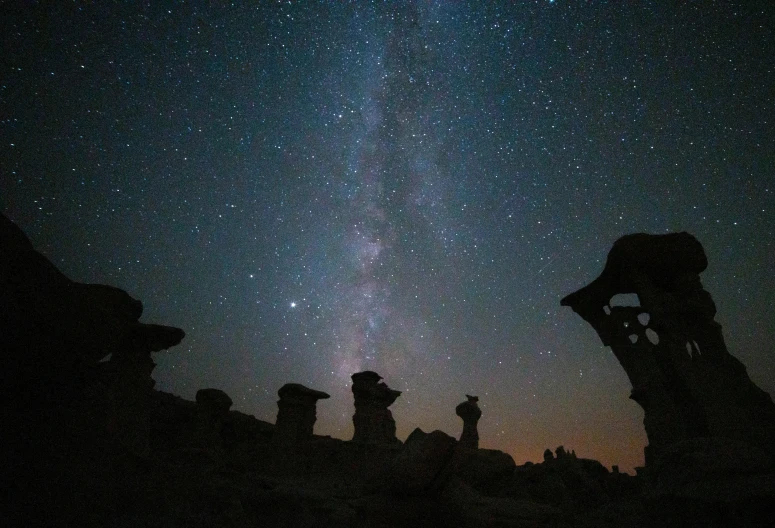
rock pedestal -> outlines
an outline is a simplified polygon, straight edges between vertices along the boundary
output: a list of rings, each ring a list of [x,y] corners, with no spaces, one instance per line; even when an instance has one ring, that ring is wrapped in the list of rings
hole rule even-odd
[[[456,413],[463,421],[463,430],[458,443],[463,447],[474,449],[478,449],[479,437],[477,427],[478,422],[482,414],[481,410],[478,405],[478,397],[474,396],[466,395],[467,401],[456,406]]]
[[[355,413],[353,417],[354,429],[353,441],[382,444],[390,444],[398,442],[395,435],[396,427],[392,414],[388,407],[400,396],[401,392],[390,388],[383,382],[379,381],[383,378],[374,371],[364,371],[352,375],[353,384],[352,391],[354,395]]]
[[[148,455],[149,449],[151,394],[155,383],[151,376],[155,364],[150,353],[166,349],[179,343],[184,335],[181,329],[161,325],[137,323],[130,331],[124,346],[115,348],[104,370],[108,373],[108,417],[107,430],[113,434],[115,440],[126,449],[138,455]],[[107,287],[97,286],[98,289]]]
[[[308,388],[300,384],[288,383],[279,389],[278,413],[275,427],[274,438],[276,442],[294,442],[312,437],[314,425],[316,418],[316,402],[320,399],[326,399],[331,396],[324,392]]]

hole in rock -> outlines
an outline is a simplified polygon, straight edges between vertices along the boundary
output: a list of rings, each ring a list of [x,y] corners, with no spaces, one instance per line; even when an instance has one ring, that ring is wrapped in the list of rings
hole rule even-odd
[[[633,344],[637,343],[638,339],[638,335],[634,334],[630,334],[632,335],[629,335],[629,339],[631,342]]]
[[[638,320],[641,325],[644,326],[648,325],[650,319],[650,315],[648,313],[644,312],[638,315]]]
[[[632,293],[630,294],[617,294],[613,296],[609,302],[609,305],[612,307],[616,306],[621,307],[639,307],[640,303],[637,294]]]
[[[659,337],[657,333],[652,329],[651,328],[647,328],[645,332],[645,334],[648,340],[651,344],[655,345],[659,344]]]

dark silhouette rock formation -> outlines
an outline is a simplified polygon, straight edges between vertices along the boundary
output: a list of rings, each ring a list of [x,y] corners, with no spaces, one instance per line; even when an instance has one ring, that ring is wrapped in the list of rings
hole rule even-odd
[[[93,492],[95,504],[111,488],[108,481],[95,485],[119,456],[149,456],[150,412],[154,381],[150,376],[155,365],[150,354],[177,345],[185,335],[181,329],[139,322],[143,305],[120,289],[109,286],[77,283],[66,277],[45,257],[33,248],[28,238],[13,222],[0,214],[0,383],[8,397],[2,406],[3,442],[1,465],[8,476],[17,483],[9,492],[15,512],[30,511],[45,516],[46,510],[35,507],[40,496],[52,498],[51,511],[77,511]],[[84,488],[78,497],[67,495],[67,489]],[[67,520],[57,519],[57,523],[68,524]]]
[[[6,408],[6,430],[16,430],[17,440],[28,434],[36,435],[38,426],[49,427],[49,419],[61,420],[70,413],[62,408],[87,404],[89,410],[79,410],[80,422],[89,417],[99,421],[98,426],[109,431],[117,442],[139,455],[148,451],[148,398],[154,383],[150,375],[155,366],[150,354],[177,345],[184,336],[183,330],[172,327],[141,323],[142,304],[120,289],[109,286],[77,283],[67,278],[47,259],[34,249],[24,233],[6,217],[0,215],[0,350],[0,381],[7,392],[15,396]]]
[[[479,436],[477,426],[479,420],[482,414],[481,410],[478,405],[478,397],[474,396],[466,395],[467,401],[456,405],[456,414],[464,421],[463,429],[459,441],[461,446],[473,449],[477,449],[479,444]]]
[[[625,474],[612,474],[597,461],[577,457],[574,451],[568,452],[560,445],[553,454],[549,448],[544,451],[544,463],[517,467],[513,475],[511,484],[515,487],[514,493],[520,494],[518,490],[523,490],[534,501],[560,507],[565,511],[582,512],[601,506],[616,497],[631,495],[637,493],[639,484],[635,478]]]
[[[191,447],[218,452],[223,446],[222,431],[225,423],[229,418],[229,412],[233,402],[231,398],[223,391],[213,388],[199,389],[195,395],[196,407],[190,445]]]
[[[233,410],[230,396],[217,389],[198,390],[195,402],[153,390],[151,353],[178,343],[184,334],[180,329],[139,323],[142,305],[117,288],[73,283],[36,251],[18,228],[0,215],[0,380],[8,397],[2,406],[0,462],[5,479],[0,504],[5,526],[229,526],[235,528],[305,526],[409,528],[441,527],[770,525],[775,514],[775,470],[767,443],[771,402],[747,378],[744,368],[725,351],[710,299],[696,276],[704,267],[704,255],[694,239],[639,236],[616,246],[601,279],[565,300],[589,320],[622,361],[634,385],[636,399],[646,410],[651,464],[636,477],[613,471],[562,447],[544,452],[544,463],[516,465],[510,455],[496,450],[473,449],[479,410],[474,397],[455,408],[465,423],[460,442],[439,430],[428,434],[416,429],[403,444],[395,438],[395,423],[388,408],[401,393],[387,387],[378,374],[369,371],[353,374],[355,442],[313,435],[316,401],[329,395],[293,383],[281,387],[277,425]],[[639,294],[642,307],[610,306],[610,296],[631,290]],[[732,432],[730,413],[738,413],[741,432]]]
[[[355,412],[353,417],[354,429],[353,441],[382,444],[389,444],[398,442],[395,435],[396,428],[394,419],[388,407],[400,396],[401,392],[389,388],[384,382],[379,381],[383,378],[373,371],[364,371],[352,375]]]
[[[631,396],[645,411],[644,423],[649,441],[646,451],[647,467],[681,442],[698,438],[721,438],[767,452],[775,442],[775,407],[769,395],[751,382],[743,365],[727,351],[720,326],[714,319],[716,307],[709,293],[703,289],[699,275],[707,267],[707,259],[701,244],[687,232],[662,235],[637,234],[625,236],[615,242],[601,275],[587,286],[561,300],[562,305],[569,306],[593,326],[605,345],[610,346],[625,370],[633,386]],[[640,306],[611,306],[611,300],[616,294],[637,294]]]
[[[610,346],[632,383],[631,397],[644,409],[644,424],[649,442],[645,450],[646,471],[650,484],[649,513],[665,513],[665,518],[654,517],[654,522],[683,518],[688,511],[702,520],[708,517],[710,503],[724,519],[759,519],[773,512],[775,501],[774,461],[771,453],[775,440],[775,407],[770,396],[751,381],[744,366],[726,348],[720,324],[715,321],[716,307],[710,295],[702,286],[699,275],[707,267],[707,259],[701,244],[687,232],[662,235],[635,234],[622,237],[613,244],[602,274],[587,286],[561,300],[562,305],[569,306],[591,324],[605,345]],[[611,300],[617,294],[637,294],[638,306],[621,306]]]
[[[184,334],[180,329],[157,325],[144,324],[133,321],[128,341],[116,346],[111,353],[110,359],[102,367],[102,374],[94,381],[104,388],[109,405],[107,429],[124,447],[137,454],[148,455],[148,448],[150,398],[154,383],[151,374],[155,366],[150,353],[174,346],[180,342]]]
[[[294,442],[312,437],[314,425],[316,418],[316,406],[317,400],[330,398],[330,395],[324,392],[308,388],[300,384],[290,383],[282,386],[278,391],[280,399],[277,403],[278,411],[275,429],[275,440],[279,442]]]
[[[512,457],[508,454],[497,450],[485,449],[457,449],[452,470],[454,475],[479,492],[487,495],[500,493],[515,470],[516,465]]]

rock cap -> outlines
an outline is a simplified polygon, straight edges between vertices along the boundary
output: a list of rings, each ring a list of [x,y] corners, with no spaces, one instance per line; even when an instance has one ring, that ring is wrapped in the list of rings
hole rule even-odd
[[[303,385],[296,383],[287,383],[278,390],[278,396],[283,399],[287,398],[294,399],[299,399],[310,400],[314,402],[320,399],[326,399],[330,398],[330,395],[322,391],[311,389]]]

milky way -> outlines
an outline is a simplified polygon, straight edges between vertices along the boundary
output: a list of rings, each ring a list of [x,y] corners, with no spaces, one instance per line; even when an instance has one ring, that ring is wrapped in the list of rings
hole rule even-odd
[[[462,425],[453,410],[467,392],[481,397],[480,445],[507,451],[518,461],[540,460],[544,449],[562,444],[576,453],[630,470],[641,463],[645,434],[625,373],[586,323],[559,304],[560,298],[596,277],[614,240],[628,232],[690,231],[703,243],[711,264],[702,279],[718,306],[728,345],[763,390],[775,392],[774,319],[775,232],[773,115],[772,12],[724,1],[698,4],[571,2],[341,2],[198,7],[167,2],[0,8],[3,54],[0,99],[0,207],[60,269],[75,280],[117,285],[145,303],[144,321],[180,326],[188,334],[182,345],[156,356],[156,387],[192,399],[198,388],[221,387],[235,400],[235,408],[274,422],[278,387],[294,381],[333,395],[319,404],[316,432],[348,439],[352,434],[351,373],[372,369],[403,394],[392,407],[401,439],[417,427],[459,435]]]

